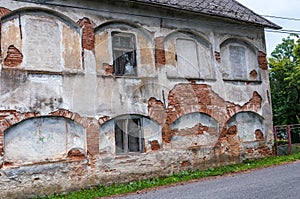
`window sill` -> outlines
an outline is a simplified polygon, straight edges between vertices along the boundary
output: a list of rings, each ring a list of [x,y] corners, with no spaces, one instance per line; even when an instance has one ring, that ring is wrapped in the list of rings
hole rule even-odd
[[[99,77],[106,78],[121,79],[121,78],[126,79],[141,79],[141,77],[135,76],[123,76],[109,75],[99,74],[98,72],[97,76]]]
[[[209,81],[214,82],[218,80],[215,78],[198,78],[182,77],[175,77],[171,76],[173,77],[168,76],[168,79],[173,80],[182,80],[193,81],[197,81],[204,82]]]
[[[147,153],[141,152],[128,152],[126,153],[117,153],[115,154],[117,159],[120,158],[126,158],[130,157],[135,156],[145,155]]]
[[[227,83],[238,84],[243,85],[247,85],[251,84],[252,85],[261,84],[262,82],[261,80],[257,80],[243,79],[223,79],[223,81]]]
[[[22,73],[32,74],[43,75],[84,75],[84,72],[82,70],[70,71],[72,70],[58,71],[40,70],[36,70],[20,68],[12,68],[4,67],[3,66],[2,71],[14,71]]]
[[[53,164],[67,163],[78,162],[86,162],[87,164],[87,158],[78,159],[62,158],[63,159],[55,160],[41,161],[22,163],[13,163],[5,162],[3,163],[3,167],[8,168],[14,169],[24,167],[29,167],[34,166],[34,167],[46,165]]]

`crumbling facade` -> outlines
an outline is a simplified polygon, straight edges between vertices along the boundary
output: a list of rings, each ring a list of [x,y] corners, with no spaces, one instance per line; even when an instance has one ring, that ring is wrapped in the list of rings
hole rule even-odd
[[[248,158],[258,158],[271,155],[273,142],[272,117],[264,33],[264,28],[281,28],[259,16],[233,0],[219,1],[175,1],[178,2],[141,0],[133,1],[78,1],[74,0],[28,1],[1,0],[0,5],[1,28],[0,127],[0,198],[17,198],[58,193],[99,184],[126,182],[165,175],[189,169],[200,169],[238,162]]]

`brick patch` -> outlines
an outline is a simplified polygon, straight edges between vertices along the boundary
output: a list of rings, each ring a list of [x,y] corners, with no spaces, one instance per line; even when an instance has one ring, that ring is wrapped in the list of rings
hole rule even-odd
[[[267,57],[265,53],[260,51],[258,55],[258,61],[260,68],[264,70],[268,70],[268,64]]]
[[[221,59],[220,52],[215,51],[215,58],[218,63],[221,63]]]
[[[20,65],[23,61],[23,56],[19,49],[17,49],[14,45],[10,45],[8,48],[7,53],[7,55],[5,59],[4,60],[4,65],[10,67],[16,67]]]
[[[159,37],[155,38],[155,59],[156,65],[158,69],[162,67],[166,64],[166,59],[164,47],[164,37]]]
[[[95,41],[94,28],[94,24],[87,18],[81,18],[77,23],[81,28],[82,26],[82,47],[85,49],[90,50],[94,50],[95,46]]]

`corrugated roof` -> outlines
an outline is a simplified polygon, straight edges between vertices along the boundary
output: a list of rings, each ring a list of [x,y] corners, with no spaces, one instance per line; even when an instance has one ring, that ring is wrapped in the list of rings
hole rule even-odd
[[[248,8],[244,6],[238,2],[234,0],[129,0],[135,2],[139,2],[149,4],[153,4],[166,7],[189,11],[207,15],[214,16],[223,17],[248,23],[259,25],[270,28],[277,29],[281,29],[281,27],[257,14]]]

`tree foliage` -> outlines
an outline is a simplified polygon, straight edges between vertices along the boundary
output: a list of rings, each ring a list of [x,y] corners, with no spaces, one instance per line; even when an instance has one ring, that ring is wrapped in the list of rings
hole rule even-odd
[[[272,97],[273,111],[273,117],[274,125],[295,124],[300,122],[300,40],[296,35],[292,35],[282,40],[282,43],[277,45],[275,49],[271,54],[272,57],[269,59],[270,75],[270,81]]]

